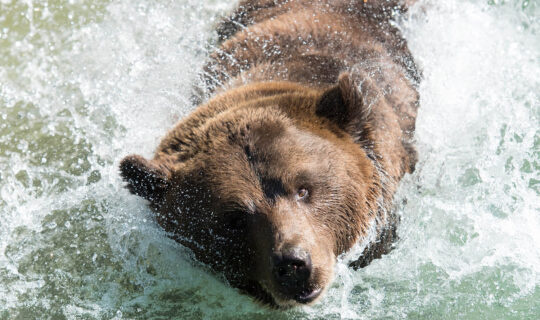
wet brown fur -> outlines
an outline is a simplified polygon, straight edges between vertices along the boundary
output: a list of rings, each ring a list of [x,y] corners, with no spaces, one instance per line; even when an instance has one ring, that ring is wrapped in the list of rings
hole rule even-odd
[[[411,144],[418,105],[416,86],[420,77],[404,40],[389,20],[394,13],[406,11],[406,5],[391,1],[299,0],[246,0],[217,28],[221,44],[210,57],[203,74],[204,86],[199,89],[200,101],[213,97],[184,119],[163,138],[152,161],[136,156],[126,157],[121,164],[121,173],[131,192],[149,200],[159,224],[177,240],[193,250],[197,258],[225,275],[230,283],[264,302],[283,307],[294,305],[271,279],[268,255],[287,246],[301,246],[310,252],[315,265],[310,286],[326,288],[330,282],[336,257],[367,237],[370,229],[375,226],[376,236],[353,267],[363,267],[390,250],[398,219],[392,212],[392,197],[403,174],[414,171],[416,152]],[[298,200],[295,195],[299,188],[309,188],[310,198]],[[241,223],[241,229],[228,228]]]

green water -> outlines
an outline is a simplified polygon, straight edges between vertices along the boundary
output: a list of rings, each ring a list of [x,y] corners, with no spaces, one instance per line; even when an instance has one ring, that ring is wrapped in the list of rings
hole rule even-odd
[[[422,1],[400,25],[424,74],[416,136],[421,161],[416,172],[404,180],[397,196],[402,222],[397,250],[356,273],[346,267],[346,262],[355,252],[341,258],[332,287],[318,305],[284,312],[264,309],[236,291],[191,258],[190,251],[175,243],[156,225],[144,201],[128,194],[119,178],[117,164],[124,155],[136,152],[149,157],[164,132],[193,108],[189,102],[191,86],[215,38],[211,27],[233,4],[223,0],[205,1],[32,1],[0,0],[0,319],[315,319],[540,319],[540,3],[533,1]]]

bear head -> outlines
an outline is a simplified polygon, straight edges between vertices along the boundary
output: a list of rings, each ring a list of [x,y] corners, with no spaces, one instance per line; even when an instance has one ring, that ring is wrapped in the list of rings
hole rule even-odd
[[[286,307],[314,302],[330,284],[336,259],[366,233],[376,214],[378,173],[366,150],[370,142],[369,115],[357,86],[348,74],[342,74],[336,85],[322,89],[313,89],[286,82],[256,83],[222,93],[179,123],[162,141],[152,161],[137,155],[125,157],[120,166],[122,176],[131,192],[147,199],[155,212],[158,223],[177,241],[190,248],[198,259],[226,277],[230,284],[269,304],[280,307]]]

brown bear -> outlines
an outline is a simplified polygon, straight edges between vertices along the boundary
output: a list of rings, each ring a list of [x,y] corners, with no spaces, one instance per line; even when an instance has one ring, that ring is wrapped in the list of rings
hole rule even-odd
[[[244,0],[218,28],[220,42],[203,71],[204,84],[198,91],[202,100],[207,93],[214,96],[180,122],[163,138],[152,161],[137,155],[127,156],[120,164],[121,174],[131,192],[148,200],[158,222],[174,239],[193,250],[195,257],[225,276],[230,284],[264,302],[277,307],[287,307],[310,303],[319,298],[331,282],[336,258],[358,242],[373,239],[353,267],[361,267],[390,250],[398,220],[392,210],[392,197],[401,178],[414,170],[417,155],[411,144],[418,104],[417,86],[419,75],[405,41],[391,22],[393,15],[406,10],[406,3],[382,0]]]

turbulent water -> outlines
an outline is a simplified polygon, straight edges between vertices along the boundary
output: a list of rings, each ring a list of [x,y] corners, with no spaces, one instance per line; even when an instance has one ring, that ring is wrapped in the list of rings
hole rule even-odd
[[[284,312],[266,309],[252,302],[192,259],[189,251],[173,241],[157,226],[144,202],[126,191],[118,175],[117,163],[124,155],[135,152],[150,157],[160,138],[174,123],[193,109],[189,101],[192,84],[216,38],[211,27],[234,5],[227,0],[136,1],[36,1],[0,0],[0,319],[131,319],[135,318],[178,319],[390,319],[540,319],[540,4],[534,0],[504,1],[473,0],[423,1],[398,21],[424,74],[416,136],[420,159],[416,172],[403,181],[396,199],[402,219],[397,247],[391,254],[356,272],[339,263],[334,282],[320,304]]]

